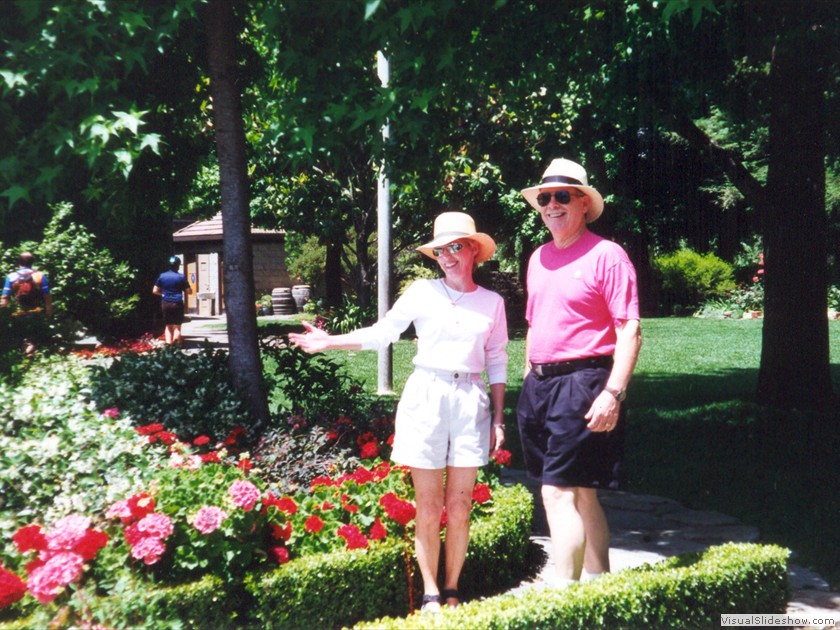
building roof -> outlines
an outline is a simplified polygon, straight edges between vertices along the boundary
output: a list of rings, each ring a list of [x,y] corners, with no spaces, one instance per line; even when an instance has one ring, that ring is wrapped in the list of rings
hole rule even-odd
[[[222,215],[219,213],[209,220],[198,221],[174,232],[173,237],[174,243],[180,243],[202,241],[210,242],[223,240],[223,234]],[[251,234],[254,240],[265,240],[270,241],[283,239],[285,232],[282,230],[269,230],[252,227]]]

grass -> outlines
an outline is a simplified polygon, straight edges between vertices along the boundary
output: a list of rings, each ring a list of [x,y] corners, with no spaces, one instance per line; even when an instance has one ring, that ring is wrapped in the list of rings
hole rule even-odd
[[[840,417],[831,419],[832,433],[819,433],[814,417],[800,414],[779,414],[760,409],[753,401],[760,358],[762,321],[758,320],[712,320],[685,318],[646,319],[642,323],[644,344],[629,392],[627,462],[629,491],[670,497],[691,508],[718,510],[760,528],[763,540],[794,549],[796,562],[815,569],[836,588],[840,586],[840,494],[837,490],[840,444]],[[514,465],[521,464],[515,424],[515,405],[522,383],[524,344],[523,335],[515,335],[509,345],[509,376],[506,410],[508,445],[515,457]],[[372,392],[377,389],[377,356],[375,352],[329,353]],[[411,371],[415,345],[405,339],[395,344],[393,356],[394,391],[399,393]],[[832,377],[835,390],[840,392],[840,321],[830,321]]]

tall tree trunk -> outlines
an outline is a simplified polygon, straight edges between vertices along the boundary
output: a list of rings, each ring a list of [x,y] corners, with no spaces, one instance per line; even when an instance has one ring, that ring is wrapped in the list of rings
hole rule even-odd
[[[205,15],[211,95],[213,100],[213,116],[220,171],[220,185],[224,239],[223,252],[224,258],[225,306],[227,314],[229,346],[229,366],[234,384],[245,397],[252,413],[259,423],[268,423],[269,414],[257,336],[252,248],[250,234],[251,228],[244,130],[236,60],[236,35],[233,29],[234,19],[232,0],[210,0]]]
[[[827,308],[827,260],[825,189],[825,93],[829,44],[809,11],[807,17],[786,3],[761,4],[771,12],[776,8],[789,7],[781,17],[780,38],[775,49],[771,67],[770,84],[777,87],[772,91],[769,136],[769,163],[763,219],[765,259],[765,310],[762,350],[757,390],[758,402],[778,408],[821,409],[834,399],[830,377]]]

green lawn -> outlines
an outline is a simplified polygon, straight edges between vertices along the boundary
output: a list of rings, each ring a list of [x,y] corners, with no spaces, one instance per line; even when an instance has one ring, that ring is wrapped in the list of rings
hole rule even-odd
[[[827,435],[816,430],[815,419],[805,415],[767,413],[752,404],[760,356],[762,322],[758,320],[719,320],[684,318],[645,319],[642,324],[644,343],[627,401],[629,429],[627,449],[628,490],[666,496],[694,508],[719,510],[760,528],[763,539],[791,547],[798,555],[797,562],[814,568],[840,588],[840,493],[837,489],[840,430]],[[509,445],[515,457],[514,464],[520,463],[514,411],[522,380],[524,341],[520,334],[509,342],[509,377],[506,411]],[[330,356],[345,363],[350,373],[374,392],[377,386],[377,355],[373,352],[335,353]],[[411,341],[401,341],[394,346],[394,391],[400,392],[410,371],[414,347]],[[835,390],[840,392],[840,321],[831,321],[830,326],[832,374]],[[832,418],[834,428],[840,425],[840,418]]]

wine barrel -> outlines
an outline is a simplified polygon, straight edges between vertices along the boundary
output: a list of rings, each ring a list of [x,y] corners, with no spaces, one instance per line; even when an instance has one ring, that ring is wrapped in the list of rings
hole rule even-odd
[[[272,290],[271,298],[273,314],[278,315],[282,315],[295,314],[297,311],[295,301],[289,288],[276,288]]]
[[[291,294],[295,302],[298,312],[303,312],[304,307],[309,300],[311,295],[311,289],[310,285],[294,285],[291,290]]]

